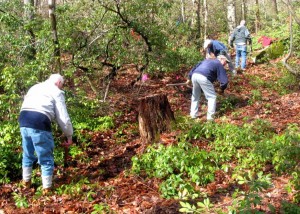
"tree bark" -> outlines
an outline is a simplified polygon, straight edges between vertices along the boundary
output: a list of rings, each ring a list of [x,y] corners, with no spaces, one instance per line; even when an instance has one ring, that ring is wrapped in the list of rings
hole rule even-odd
[[[200,39],[202,39],[201,22],[202,18],[201,17],[201,10],[202,12],[201,8],[202,10],[201,4],[201,0],[197,0],[196,4],[197,6],[197,12],[196,10],[197,16],[197,40],[199,43],[199,48],[201,48],[201,44],[204,42]]]
[[[235,26],[236,28],[236,24],[235,19],[236,21],[235,12],[235,0],[228,0],[227,3],[227,18],[228,22],[229,34],[231,34],[234,30]]]
[[[272,8],[271,12],[272,18],[276,20],[277,20],[278,16],[277,15],[278,13],[277,0],[271,0],[271,6],[272,4],[271,10]]]
[[[181,0],[181,18],[183,23],[185,23],[185,1],[183,0]]]
[[[29,48],[28,59],[31,60],[35,60],[36,56],[35,40],[35,35],[31,26],[31,23],[34,19],[35,12],[34,7],[34,0],[24,0],[24,5],[25,9],[24,16],[24,23],[27,24],[28,24],[27,33],[28,34],[30,38],[29,43],[30,41]]]
[[[227,13],[228,27],[230,32],[232,32],[234,29],[236,25],[235,20],[236,20],[235,13],[235,1],[233,0],[228,0],[227,5],[227,11],[228,9]]]
[[[247,11],[246,4],[246,0],[242,0],[241,5],[242,3],[242,19],[245,20],[247,19]]]
[[[259,5],[259,1],[257,0],[255,0],[256,9],[255,16],[255,33],[257,34],[260,28],[260,14]]]
[[[289,24],[290,32],[290,47],[288,55],[282,60],[282,61],[285,66],[289,71],[290,72],[298,77],[300,76],[300,73],[298,68],[295,68],[289,65],[287,61],[288,61],[288,59],[292,56],[293,52],[293,29],[292,31],[293,23],[293,16],[290,10],[290,26]]]
[[[208,35],[207,34],[208,17],[208,9],[207,0],[203,0],[203,5],[204,19],[203,17],[204,23],[204,40],[206,39]]]
[[[48,0],[49,12],[49,16],[51,24],[52,29],[52,33],[54,48],[54,68],[55,72],[61,73],[62,71],[61,67],[60,54],[60,47],[58,37],[57,29],[57,25],[55,13],[55,9],[56,1],[54,0]]]
[[[289,11],[292,15],[293,19],[295,20],[298,25],[300,25],[300,19],[293,8],[292,9],[292,4],[290,0],[288,0],[287,3],[283,1],[284,4],[288,6],[289,10]]]
[[[166,95],[162,94],[156,94],[154,95],[148,96],[140,99],[138,109],[139,114],[138,118],[139,124],[139,129],[141,140],[144,144],[155,143],[159,142],[160,134],[163,132],[168,131],[171,127],[172,122],[175,121],[174,114],[171,108]]]

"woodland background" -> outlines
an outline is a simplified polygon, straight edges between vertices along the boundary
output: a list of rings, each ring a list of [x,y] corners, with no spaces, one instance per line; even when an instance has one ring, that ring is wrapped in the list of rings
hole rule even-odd
[[[300,2],[295,0],[230,0],[224,1],[210,0],[47,0],[0,0],[0,155],[0,213],[231,213],[299,213],[300,192],[299,75],[300,33]],[[24,190],[21,186],[21,138],[17,121],[23,97],[32,85],[45,79],[52,73],[60,73],[66,77],[65,91],[67,104],[74,128],[74,144],[71,148],[67,166],[63,166],[64,152],[60,145],[64,138],[54,123],[56,171],[55,190],[52,196],[42,196],[39,166],[35,170],[32,189]],[[186,87],[167,87],[166,83],[185,82],[188,70],[203,58],[202,45],[205,38],[217,39],[227,45],[230,34],[243,18],[253,38],[253,52],[249,51],[247,71],[230,80],[230,85],[227,96],[218,96],[218,117],[215,124],[203,121],[193,121],[188,116],[191,91]],[[160,141],[145,145],[139,140],[138,107],[139,97],[163,92],[168,98],[175,115],[176,122],[170,130],[160,134]],[[259,41],[260,36],[267,36],[275,40],[269,49],[261,52],[263,48]],[[148,80],[141,79],[146,73]],[[206,104],[201,107],[205,113]],[[257,63],[252,61],[257,56]],[[234,50],[230,49],[233,58]]]

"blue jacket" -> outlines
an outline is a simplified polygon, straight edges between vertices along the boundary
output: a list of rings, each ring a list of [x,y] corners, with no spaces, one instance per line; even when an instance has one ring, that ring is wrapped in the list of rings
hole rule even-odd
[[[210,47],[207,48],[207,51],[209,54],[212,53],[216,56],[220,55],[221,53],[221,51],[227,52],[227,47],[222,43],[216,40],[212,40],[212,42],[210,46]]]
[[[221,63],[218,59],[207,59],[200,62],[190,71],[188,76],[189,76],[190,80],[192,76],[195,73],[201,74],[206,77],[207,77],[208,80],[213,83],[214,82],[217,80],[220,82],[220,86],[222,90],[225,90],[227,88],[228,80],[227,74],[226,71]]]

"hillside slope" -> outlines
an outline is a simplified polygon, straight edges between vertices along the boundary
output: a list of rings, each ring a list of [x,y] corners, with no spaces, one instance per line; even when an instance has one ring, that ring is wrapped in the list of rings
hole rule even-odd
[[[131,166],[131,158],[142,151],[136,124],[137,120],[137,104],[140,97],[158,93],[166,94],[173,110],[176,115],[189,115],[191,88],[184,86],[167,86],[168,83],[180,83],[186,81],[185,76],[189,69],[184,69],[175,73],[152,77],[144,83],[137,83],[133,87],[130,83],[139,75],[133,70],[129,69],[118,73],[110,88],[108,99],[110,103],[110,112],[123,112],[122,116],[116,121],[116,129],[103,133],[93,133],[93,140],[85,154],[89,159],[89,164],[82,164],[76,160],[72,160],[70,166],[66,168],[58,165],[56,172],[60,171],[55,180],[55,187],[59,188],[65,185],[73,185],[74,189],[60,195],[42,196],[37,198],[34,194],[35,189],[25,190],[21,189],[16,181],[2,186],[0,192],[0,208],[6,213],[91,213],[95,204],[99,205],[103,213],[153,213],[178,213],[179,205],[178,200],[168,200],[160,197],[159,189],[160,179],[147,179],[137,176],[129,175],[127,171]],[[250,64],[248,69],[244,73],[240,73],[234,78],[230,77],[230,83],[224,97],[218,97],[219,101],[226,98],[232,101],[230,108],[218,107],[219,113],[216,123],[225,120],[229,123],[238,125],[260,119],[269,121],[279,135],[291,122],[299,125],[300,113],[300,103],[299,88],[293,88],[294,92],[282,95],[269,87],[273,86],[278,89],[277,83],[282,77],[276,65],[276,61],[266,65],[258,65]],[[281,200],[292,200],[285,188],[289,178],[284,176],[274,178],[274,186],[266,191],[261,193],[265,204],[270,203],[277,207],[278,212]],[[231,204],[232,198],[225,194],[212,194],[212,189],[217,188],[232,190],[228,183],[224,182],[211,186],[204,187],[201,191],[209,193],[217,206],[225,208]],[[13,192],[22,193],[27,199],[29,207],[20,209],[16,208],[15,201],[12,196]],[[170,133],[161,134],[161,144],[176,143],[176,137],[182,130],[177,130]],[[94,190],[90,189],[89,185],[82,185],[77,189],[76,184],[71,184],[75,180],[80,181],[86,179],[87,184],[94,184]],[[205,122],[205,114],[206,102],[202,102],[202,112],[200,112],[200,122]],[[123,129],[122,134],[116,135],[115,131],[125,123],[133,124]],[[261,206],[261,211],[267,213],[268,206]],[[124,136],[124,142],[120,143],[120,139],[116,136]],[[89,200],[89,194],[93,199],[91,203]]]

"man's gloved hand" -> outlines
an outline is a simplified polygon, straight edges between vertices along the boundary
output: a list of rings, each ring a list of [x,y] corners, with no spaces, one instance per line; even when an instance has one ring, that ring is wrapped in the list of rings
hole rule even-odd
[[[72,144],[73,143],[71,138],[69,139],[63,143],[61,145],[66,148],[70,147]]]
[[[230,43],[230,47],[233,48],[234,48],[234,47],[233,43]]]
[[[221,50],[220,53],[220,55],[226,55],[227,53],[225,50]]]
[[[224,95],[224,91],[226,91],[220,88],[217,88],[216,91],[219,95]]]
[[[191,84],[191,80],[189,79],[187,79],[186,84],[189,85]]]

